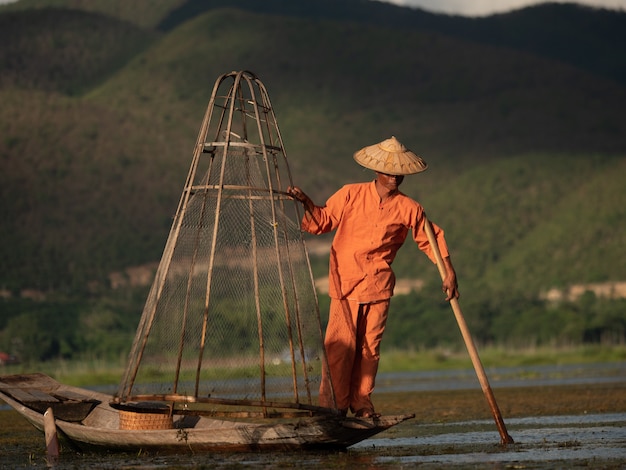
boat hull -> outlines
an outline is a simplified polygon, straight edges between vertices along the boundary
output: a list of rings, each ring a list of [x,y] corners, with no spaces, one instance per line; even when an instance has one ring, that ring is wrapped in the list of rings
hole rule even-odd
[[[91,403],[90,409],[81,421],[70,421],[56,418],[55,423],[60,438],[75,450],[135,451],[172,452],[176,453],[210,451],[259,451],[344,449],[415,416],[413,415],[383,416],[375,418],[340,417],[334,415],[307,417],[290,420],[264,420],[260,422],[235,421],[198,416],[174,415],[171,429],[120,429],[120,411],[110,406],[111,396],[88,390],[61,384],[42,374],[0,377],[0,398],[13,408],[38,429],[44,432],[43,401],[35,405],[25,399],[26,394],[40,397],[46,394],[63,402],[65,396],[72,396],[74,400],[56,404],[58,409],[62,404],[66,411],[72,407],[84,409],[87,403]],[[82,396],[84,401],[78,400]]]

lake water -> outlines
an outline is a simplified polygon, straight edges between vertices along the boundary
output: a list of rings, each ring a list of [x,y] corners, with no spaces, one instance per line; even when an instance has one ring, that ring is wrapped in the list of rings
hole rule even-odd
[[[370,470],[397,468],[431,468],[550,469],[554,468],[583,469],[626,469],[626,412],[569,416],[548,416],[505,419],[507,428],[516,443],[506,446],[499,445],[499,436],[492,420],[481,420],[422,425],[416,419],[405,422],[377,436],[350,447],[346,452],[306,452],[175,455],[79,454],[69,451],[62,452],[60,461],[53,467],[60,470],[85,468],[102,469],[233,469],[242,468],[265,469],[296,468],[366,468]],[[626,379],[626,364],[615,363],[571,366],[543,366],[486,370],[493,388],[598,383],[623,383]],[[423,390],[475,389],[479,387],[474,371],[468,370],[386,374],[379,374],[377,392],[407,392]],[[43,436],[33,431],[17,437],[9,446],[0,442],[0,468],[28,469],[49,467],[43,455]]]

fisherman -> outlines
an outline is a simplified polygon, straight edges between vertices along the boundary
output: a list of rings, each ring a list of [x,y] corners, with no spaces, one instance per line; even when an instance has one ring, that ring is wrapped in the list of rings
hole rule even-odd
[[[395,281],[391,265],[409,231],[420,249],[436,264],[436,259],[431,249],[425,229],[424,209],[420,204],[399,191],[405,175],[418,173],[427,169],[427,163],[393,137],[382,142],[364,148],[353,154],[356,162],[376,173],[375,181],[345,185],[328,199],[325,206],[318,206],[297,186],[288,187],[288,194],[302,203],[305,211],[301,229],[317,235],[336,230],[330,251],[329,278],[330,313],[324,342],[332,386],[328,383],[328,374],[324,369],[320,388],[320,405],[339,409],[344,416],[350,410],[358,417],[370,418],[379,416],[374,410],[371,395],[374,389],[379,360],[380,343],[384,332]],[[447,271],[442,286],[447,301],[460,297],[456,277],[442,229],[432,223],[433,230]]]

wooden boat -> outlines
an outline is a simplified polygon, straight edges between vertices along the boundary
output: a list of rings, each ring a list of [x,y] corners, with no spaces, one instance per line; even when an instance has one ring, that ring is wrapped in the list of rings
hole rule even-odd
[[[59,434],[78,449],[190,451],[345,448],[414,416],[408,415],[365,418],[345,417],[336,406],[322,407],[314,404],[321,380],[330,382],[314,279],[300,226],[301,207],[285,190],[293,184],[282,140],[267,90],[255,74],[243,70],[218,77],[198,136],[190,169],[159,266],[142,314],[117,393],[113,396],[64,385],[42,374],[0,377],[0,397],[44,433],[44,414],[51,408]]]
[[[0,376],[0,398],[13,408],[38,429],[44,431],[44,414],[48,407],[52,409],[60,437],[72,448],[83,451],[96,449],[122,451],[194,452],[205,451],[248,451],[305,449],[309,450],[326,449],[344,449],[410,418],[415,415],[385,416],[374,418],[358,418],[333,415],[304,416],[293,419],[284,418],[279,422],[260,422],[220,419],[186,413],[175,412],[168,423],[168,413],[158,414],[152,410],[144,414],[143,429],[121,429],[124,410],[111,406],[111,396],[90,390],[64,385],[43,374]]]

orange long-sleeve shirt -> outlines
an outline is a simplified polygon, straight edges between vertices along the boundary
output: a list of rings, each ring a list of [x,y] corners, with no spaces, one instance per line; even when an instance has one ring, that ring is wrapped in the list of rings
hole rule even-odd
[[[410,229],[417,246],[436,264],[424,227],[424,210],[418,202],[399,192],[382,202],[376,190],[375,182],[345,185],[328,199],[324,207],[315,206],[312,213],[306,212],[302,222],[302,229],[313,234],[321,234],[336,230],[331,248],[329,272],[329,295],[334,298],[348,298],[362,303],[366,303],[391,298],[396,280],[391,265],[398,250],[404,242]],[[433,228],[442,257],[449,256],[443,230],[433,223]]]

